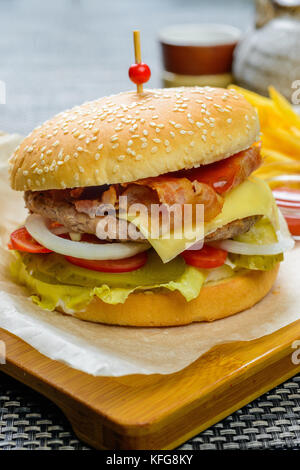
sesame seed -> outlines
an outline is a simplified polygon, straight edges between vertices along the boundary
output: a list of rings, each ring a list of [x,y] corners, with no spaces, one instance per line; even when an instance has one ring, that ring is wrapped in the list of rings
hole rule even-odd
[[[100,156],[99,152],[98,154],[97,152],[94,157],[96,159],[94,160],[99,160]]]
[[[156,153],[158,149],[158,147],[157,146],[153,146],[151,149],[151,153]]]

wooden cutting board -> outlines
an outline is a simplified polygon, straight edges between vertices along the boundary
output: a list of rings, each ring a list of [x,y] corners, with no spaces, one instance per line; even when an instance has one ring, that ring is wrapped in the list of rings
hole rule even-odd
[[[94,377],[49,359],[18,338],[0,328],[0,339],[6,343],[6,363],[0,366],[1,371],[10,375],[48,397],[58,405],[69,420],[77,436],[91,446],[101,449],[172,449],[217,422],[262,394],[300,371],[300,364],[292,364],[293,342],[300,339],[300,319],[298,321],[270,335],[253,341],[229,343],[214,348],[182,371],[169,375],[133,375],[116,378],[106,377]]]

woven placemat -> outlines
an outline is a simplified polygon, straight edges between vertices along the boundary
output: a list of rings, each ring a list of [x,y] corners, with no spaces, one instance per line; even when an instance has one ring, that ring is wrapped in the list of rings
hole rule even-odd
[[[300,449],[300,375],[298,375],[264,395],[209,429],[203,432],[180,447],[180,449],[191,450],[220,449],[267,449],[271,448]],[[40,450],[88,450],[89,447],[77,439],[65,417],[56,405],[36,392],[4,374],[0,374],[0,449],[5,450],[21,449]]]

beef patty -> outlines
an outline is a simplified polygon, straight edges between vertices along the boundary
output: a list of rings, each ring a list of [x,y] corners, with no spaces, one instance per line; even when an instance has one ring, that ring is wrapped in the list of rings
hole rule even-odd
[[[54,200],[50,191],[45,191],[35,192],[27,191],[24,195],[26,206],[31,212],[44,216],[65,226],[70,232],[95,234],[98,222],[104,217],[91,217],[84,213],[77,211],[73,203],[64,199],[58,200]],[[219,240],[232,238],[240,234],[247,232],[256,222],[262,216],[257,215],[235,220],[211,233],[205,237],[205,242],[210,242]],[[124,220],[116,219],[116,231],[122,234],[121,226],[130,224]],[[130,235],[130,231],[123,229],[123,233],[127,233],[127,237],[118,240],[125,241],[131,240]],[[139,232],[139,237],[133,241],[143,242],[146,238]],[[115,233],[108,234],[108,240],[112,241],[116,240]]]

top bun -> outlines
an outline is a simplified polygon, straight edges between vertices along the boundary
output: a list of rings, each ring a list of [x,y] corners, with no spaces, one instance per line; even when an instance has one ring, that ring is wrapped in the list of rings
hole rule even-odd
[[[259,136],[259,123],[256,111],[243,97],[233,90],[205,87],[183,87],[181,88],[146,90],[141,96],[135,92],[126,92],[92,101],[59,114],[34,130],[31,134],[26,137],[11,158],[11,185],[14,190],[42,190],[80,187],[128,182],[148,177],[152,177],[172,171],[203,165],[226,158],[249,147]]]

